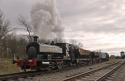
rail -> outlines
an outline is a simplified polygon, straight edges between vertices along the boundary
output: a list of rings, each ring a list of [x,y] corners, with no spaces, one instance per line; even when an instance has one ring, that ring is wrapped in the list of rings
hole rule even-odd
[[[121,62],[117,62],[117,63],[112,64],[105,67],[99,68],[99,69],[96,69],[85,73],[78,74],[70,77],[71,77],[67,78],[62,81],[87,81],[87,78],[89,78],[90,79],[91,78],[91,81],[101,81],[106,78],[105,78],[116,70],[116,69],[120,68],[124,64],[124,62],[121,63]],[[98,72],[102,70],[107,69],[114,66],[114,68],[105,74],[105,71],[104,74],[102,76],[99,76],[97,77],[97,76],[93,76],[96,75],[97,72],[99,74]],[[86,78],[86,77],[88,77]],[[81,80],[81,79],[83,79]],[[101,74],[101,73],[100,73]]]

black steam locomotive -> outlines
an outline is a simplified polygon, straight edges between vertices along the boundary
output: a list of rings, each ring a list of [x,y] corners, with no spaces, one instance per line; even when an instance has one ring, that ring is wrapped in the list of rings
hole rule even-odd
[[[29,43],[26,47],[26,53],[28,57],[26,58],[28,59],[22,59],[24,60],[17,59],[16,62],[19,67],[25,71],[27,70],[25,69],[32,69],[36,70],[47,69],[61,69],[65,66],[71,66],[81,64],[88,64],[99,63],[100,61],[101,60],[99,54],[101,53],[94,52],[87,50],[85,50],[75,46],[75,45],[67,43],[54,43],[50,45],[44,44],[39,44],[37,41],[38,37],[36,36],[34,36],[34,41]],[[109,57],[105,57],[106,60]]]

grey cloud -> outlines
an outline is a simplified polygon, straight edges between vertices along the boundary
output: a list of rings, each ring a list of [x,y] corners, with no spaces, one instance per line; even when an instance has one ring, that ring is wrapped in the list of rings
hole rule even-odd
[[[4,12],[6,17],[10,20],[13,25],[17,24],[17,19],[19,15],[22,15],[28,19],[29,19],[29,16],[31,15],[29,15],[31,7],[32,2],[29,0],[24,0],[26,1],[22,0],[2,0],[0,4],[0,9]]]
[[[67,15],[70,16],[82,14],[86,15],[90,14],[88,15],[98,13],[103,14],[104,13],[105,14],[112,11],[114,9],[111,9],[115,6],[112,5],[114,1],[104,0],[90,0],[92,1],[88,0],[79,0],[75,1],[77,0],[71,0],[73,1],[69,0],[68,1],[66,0],[59,0],[59,3],[63,3],[62,4],[58,4],[62,6],[59,6],[60,10],[62,13],[62,15],[67,16]]]
[[[64,17],[64,22],[74,31],[79,31],[83,30],[83,32],[104,32],[108,33],[106,32],[113,33],[119,33],[124,32],[125,29],[124,24],[125,26],[124,22],[125,20],[124,13],[125,15],[124,8],[125,10],[124,6],[125,2],[124,2],[125,0],[119,0],[121,1],[115,0],[90,0],[92,1],[88,0],[71,0],[73,1],[69,0],[68,1],[63,0],[60,0],[58,1],[63,4],[58,4],[62,6],[58,7],[62,10],[60,10],[62,13],[62,17]],[[97,18],[100,18],[100,20],[97,20]]]
[[[123,32],[124,26],[125,25],[124,22],[125,21],[124,14],[124,0],[89,0],[57,0],[57,5],[61,15],[63,17],[64,23],[62,23],[68,25],[65,27],[71,28],[69,29],[75,30],[77,29],[78,31],[82,29],[83,31],[88,32]],[[17,17],[20,15],[22,15],[26,17],[27,19],[30,18],[30,12],[32,5],[33,4],[38,1],[41,1],[39,0],[5,0],[1,0],[0,7],[5,13],[7,17],[8,18],[13,22],[11,23],[17,24]],[[97,18],[101,18],[101,20],[97,20]],[[80,25],[79,23],[80,21]]]

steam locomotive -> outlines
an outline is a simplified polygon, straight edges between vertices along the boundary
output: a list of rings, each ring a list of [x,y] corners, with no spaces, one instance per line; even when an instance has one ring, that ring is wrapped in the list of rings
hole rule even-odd
[[[61,69],[66,66],[72,66],[82,64],[91,64],[98,63],[103,59],[103,61],[107,61],[109,58],[108,53],[94,52],[80,48],[72,44],[66,43],[52,43],[51,45],[43,44],[39,44],[37,41],[38,37],[36,36],[34,36],[34,41],[29,43],[26,47],[26,51],[27,57],[26,59],[22,59],[22,60],[18,58],[15,61],[20,68],[25,71],[28,69],[34,70],[51,69]],[[102,57],[103,55],[103,58],[100,58]]]

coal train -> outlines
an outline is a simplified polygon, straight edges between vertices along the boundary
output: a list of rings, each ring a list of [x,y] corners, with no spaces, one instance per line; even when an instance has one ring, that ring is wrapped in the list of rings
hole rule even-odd
[[[38,37],[36,36],[34,36],[34,41],[29,43],[26,47],[26,50],[27,58],[23,59],[17,58],[15,61],[15,62],[22,70],[26,71],[28,69],[34,70],[51,69],[61,69],[66,66],[76,66],[82,64],[92,64],[99,63],[104,61],[108,61],[109,60],[109,56],[108,53],[96,52],[88,50],[83,49],[76,46],[72,44],[66,43],[53,43],[50,45],[45,44],[41,44],[37,42]]]

